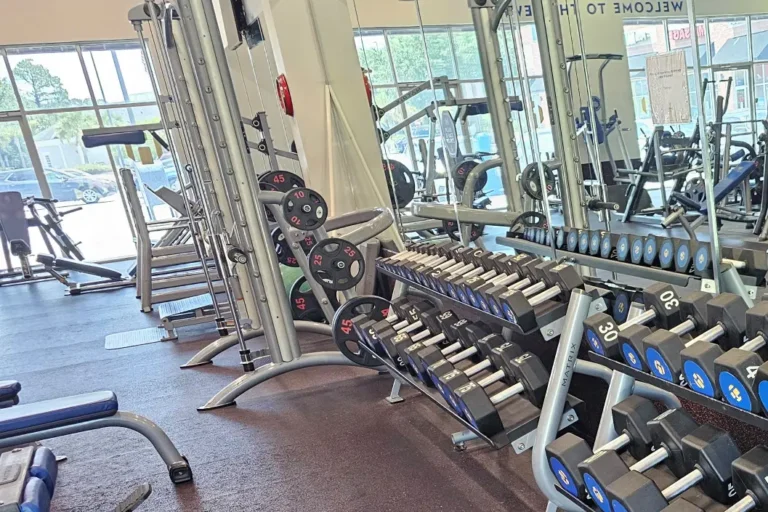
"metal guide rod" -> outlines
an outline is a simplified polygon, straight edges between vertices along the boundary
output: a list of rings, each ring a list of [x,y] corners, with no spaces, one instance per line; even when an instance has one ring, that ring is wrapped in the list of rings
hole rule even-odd
[[[587,317],[593,299],[587,292],[577,289],[572,292],[566,314],[563,330],[553,364],[546,395],[542,406],[537,429],[537,441],[533,447],[532,462],[533,473],[539,487],[548,499],[564,510],[575,511],[580,510],[572,503],[556,492],[554,476],[549,469],[545,449],[557,436],[561,416],[565,406],[577,359],[583,333],[583,322]]]
[[[221,36],[212,0],[191,0],[192,11],[202,16],[194,16],[199,30],[207,24],[208,37],[201,38],[204,53],[212,50],[212,54],[207,60],[216,65],[218,72],[212,79],[214,97],[223,113],[229,106],[229,117],[224,120],[225,136],[230,150],[236,153],[239,148],[239,157],[233,160],[235,174],[242,183],[250,188],[250,196],[255,201],[245,201],[246,213],[254,216],[249,225],[261,237],[255,237],[254,253],[261,269],[271,274],[263,281],[278,337],[277,342],[284,351],[284,357],[297,358],[302,354],[291,315],[290,304],[282,282],[280,268],[269,231],[265,210],[258,201],[259,189],[256,172],[245,141],[238,103]]]
[[[550,206],[543,161],[542,161],[539,143],[538,136],[535,132],[535,117],[533,109],[532,94],[530,88],[530,82],[525,58],[521,59],[519,52],[524,48],[522,39],[518,5],[516,0],[514,0],[513,12],[514,14],[514,28],[513,32],[515,39],[515,57],[518,70],[522,71],[523,78],[522,85],[526,120],[533,154],[532,157],[538,164],[539,178],[539,182],[541,189],[544,213],[547,221],[547,228],[549,233],[552,252],[552,257],[556,260],[557,254],[556,239],[552,222]]]
[[[170,67],[169,81],[172,87],[173,95],[177,100],[171,103],[177,107],[182,132],[185,136],[190,155],[194,158],[195,163],[190,172],[191,181],[200,198],[203,215],[207,228],[209,244],[215,260],[218,273],[224,285],[225,292],[234,323],[235,330],[242,353],[249,353],[242,330],[242,325],[231,274],[224,247],[220,237],[226,235],[225,225],[213,185],[213,180],[202,136],[193,107],[193,103],[178,50],[179,46],[173,34],[165,34],[174,38],[174,45],[163,45],[163,55]],[[221,322],[220,328],[223,327],[224,320],[219,312],[218,304],[211,283],[209,283],[210,291],[217,316],[217,322]],[[247,363],[249,371],[253,367],[249,359]]]
[[[501,177],[509,211],[523,211],[522,193],[519,181],[520,171],[518,154],[511,121],[511,107],[506,89],[506,84],[503,78],[502,62],[497,33],[492,26],[492,18],[494,11],[490,2],[482,7],[476,4],[475,0],[470,0],[470,8],[477,39],[481,66],[487,97],[487,103],[491,119],[492,126],[500,157],[503,162],[501,169]]]
[[[233,233],[237,246],[248,255],[246,265],[249,280],[256,295],[256,307],[273,363],[277,364],[293,357],[290,347],[281,346],[281,340],[285,343],[285,338],[279,338],[277,328],[274,323],[270,304],[260,268],[254,255],[254,246],[263,246],[263,242],[254,245],[251,229],[253,223],[257,222],[254,202],[243,201],[245,196],[240,192],[236,167],[228,150],[229,146],[226,136],[224,123],[220,112],[226,112],[226,100],[219,97],[223,92],[214,86],[210,76],[217,76],[217,71],[209,72],[207,62],[215,62],[215,56],[208,37],[200,37],[207,32],[206,23],[197,21],[200,15],[199,8],[194,17],[189,0],[179,0],[181,26],[194,69],[197,82],[212,138],[216,148],[216,154],[227,199],[231,208],[233,217]],[[203,34],[198,34],[198,25],[202,30]],[[202,39],[206,41],[205,45],[201,44]],[[223,102],[224,108],[219,108]]]
[[[589,74],[588,63],[579,0],[574,0],[574,10],[578,34],[579,48],[581,56],[584,78],[588,100],[588,109],[591,120],[592,132],[591,137],[587,136],[585,141],[589,147],[588,139],[592,141],[593,153],[595,158],[593,162],[595,175],[598,182],[599,192],[599,197],[601,202],[607,202],[607,189],[602,170],[602,162],[600,150],[600,145],[597,139],[597,127],[598,120],[594,105],[591,82]],[[601,217],[603,218],[606,230],[610,232],[611,228],[611,215],[610,210],[606,209],[601,211]],[[603,108],[603,116],[607,115],[607,109]],[[605,63],[599,72],[602,73]],[[661,185],[663,195],[663,181]],[[607,143],[606,138],[606,147],[609,147]],[[604,96],[600,99],[605,100]]]
[[[170,150],[179,183],[182,187],[182,196],[188,217],[188,224],[192,237],[193,246],[201,262],[203,271],[215,310],[217,327],[223,330],[223,317],[216,301],[216,296],[207,262],[207,252],[203,243],[199,225],[196,220],[195,209],[184,186],[187,182],[184,176],[183,168],[177,150]],[[147,63],[151,62],[146,39],[140,22],[134,22],[134,27],[137,33],[143,56]],[[168,135],[172,135],[171,128],[177,125],[169,121],[167,112],[163,103],[159,103],[159,112],[163,128]],[[157,98],[161,98],[158,81],[151,66],[147,66],[154,93]],[[155,9],[151,8],[152,21],[156,28],[158,23]],[[153,34],[156,42],[160,32]],[[192,154],[187,153],[186,158],[192,158]],[[165,70],[166,76],[170,76],[167,70]],[[141,293],[148,293],[144,289]],[[161,57],[161,63],[165,63]]]
[[[213,221],[218,221],[218,226],[214,225],[214,233],[221,233],[215,239],[216,245],[220,247],[219,252],[223,259],[222,264],[229,273],[229,267],[222,235],[229,245],[229,230],[226,226],[235,224],[233,213],[227,200],[227,193],[216,156],[216,148],[211,137],[211,133],[200,94],[196,86],[194,69],[184,36],[174,38],[186,89],[189,95],[190,107],[194,122],[194,127],[200,135],[200,141],[202,145],[202,153],[206,159],[206,164],[198,169],[207,174],[210,180],[210,201],[209,206],[214,209],[210,212]],[[261,326],[257,311],[254,294],[250,281],[247,277],[247,269],[241,266],[235,269],[236,276],[243,274],[243,278],[236,281],[245,305],[245,310],[254,329]]]
[[[566,64],[560,20],[560,6],[556,0],[532,0],[532,10],[539,42],[545,88],[550,111],[550,120],[553,127],[552,133],[555,153],[563,164],[558,175],[561,181],[564,219],[566,225],[576,228],[589,228],[589,223],[584,202],[582,170],[577,137],[575,131],[575,122]]]
[[[713,278],[716,295],[720,293],[721,256],[714,188],[713,164],[707,139],[706,114],[703,95],[703,86],[701,74],[701,65],[699,57],[699,38],[696,28],[696,14],[694,2],[687,2],[689,27],[691,27],[692,46],[697,53],[693,59],[693,77],[697,92],[696,97],[698,112],[698,125],[701,135],[701,149],[703,170],[705,179],[707,214],[709,227],[713,269]]]

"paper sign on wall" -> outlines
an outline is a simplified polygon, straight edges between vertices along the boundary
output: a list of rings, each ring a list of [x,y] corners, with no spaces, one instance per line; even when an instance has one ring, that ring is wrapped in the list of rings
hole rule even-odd
[[[651,56],[646,59],[647,80],[651,107],[652,120],[655,125],[678,124],[691,122],[691,110],[686,61],[684,52],[680,51]]]

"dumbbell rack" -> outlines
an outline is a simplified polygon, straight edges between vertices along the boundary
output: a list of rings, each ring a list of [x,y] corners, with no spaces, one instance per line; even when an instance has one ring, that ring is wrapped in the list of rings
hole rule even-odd
[[[407,372],[403,372],[389,358],[381,357],[364,343],[359,346],[387,367],[389,371],[421,393],[450,415],[465,428],[493,448],[498,450],[511,444],[523,438],[536,429],[539,419],[540,409],[521,397],[515,397],[509,400],[501,411],[501,418],[504,425],[514,425],[503,432],[491,437],[484,435],[465,419],[453,410],[447,403],[438,390],[428,387]],[[581,406],[582,401],[575,397],[569,395],[568,406],[563,415],[563,421],[566,425],[575,422],[577,415],[569,415],[573,410]],[[572,416],[572,420],[568,420],[568,416]],[[524,445],[525,450],[530,446]]]
[[[738,408],[720,400],[708,397],[678,384],[667,381],[633,368],[625,364],[590,351],[588,356],[592,361],[603,365],[611,369],[628,375],[637,381],[646,383],[660,388],[688,401],[699,404],[717,412],[766,431],[768,431],[768,418]]]

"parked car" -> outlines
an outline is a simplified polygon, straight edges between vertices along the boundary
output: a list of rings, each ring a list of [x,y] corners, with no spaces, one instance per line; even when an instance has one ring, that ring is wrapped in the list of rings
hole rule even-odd
[[[75,169],[66,169],[58,170],[45,168],[44,172],[54,199],[61,201],[74,201],[81,200],[87,204],[98,203],[102,198],[117,192],[117,186],[115,182],[107,178],[96,177]],[[34,169],[29,168],[0,171],[0,191],[19,191],[23,197],[40,196],[40,189]]]

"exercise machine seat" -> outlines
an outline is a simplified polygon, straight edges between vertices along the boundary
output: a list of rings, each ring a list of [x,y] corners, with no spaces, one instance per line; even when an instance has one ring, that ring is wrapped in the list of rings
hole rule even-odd
[[[79,272],[96,276],[115,281],[120,281],[124,278],[121,273],[117,271],[101,265],[65,258],[58,258],[48,254],[41,254],[37,256],[37,261],[47,267],[53,267],[70,271]]]
[[[0,439],[31,432],[36,432],[70,424],[79,423],[99,418],[112,416],[118,412],[118,403],[116,395],[110,391],[101,391],[83,394],[20,405],[5,409],[0,409]]]
[[[5,381],[0,381],[0,402],[13,399],[20,392],[21,388],[20,382],[12,380]]]

